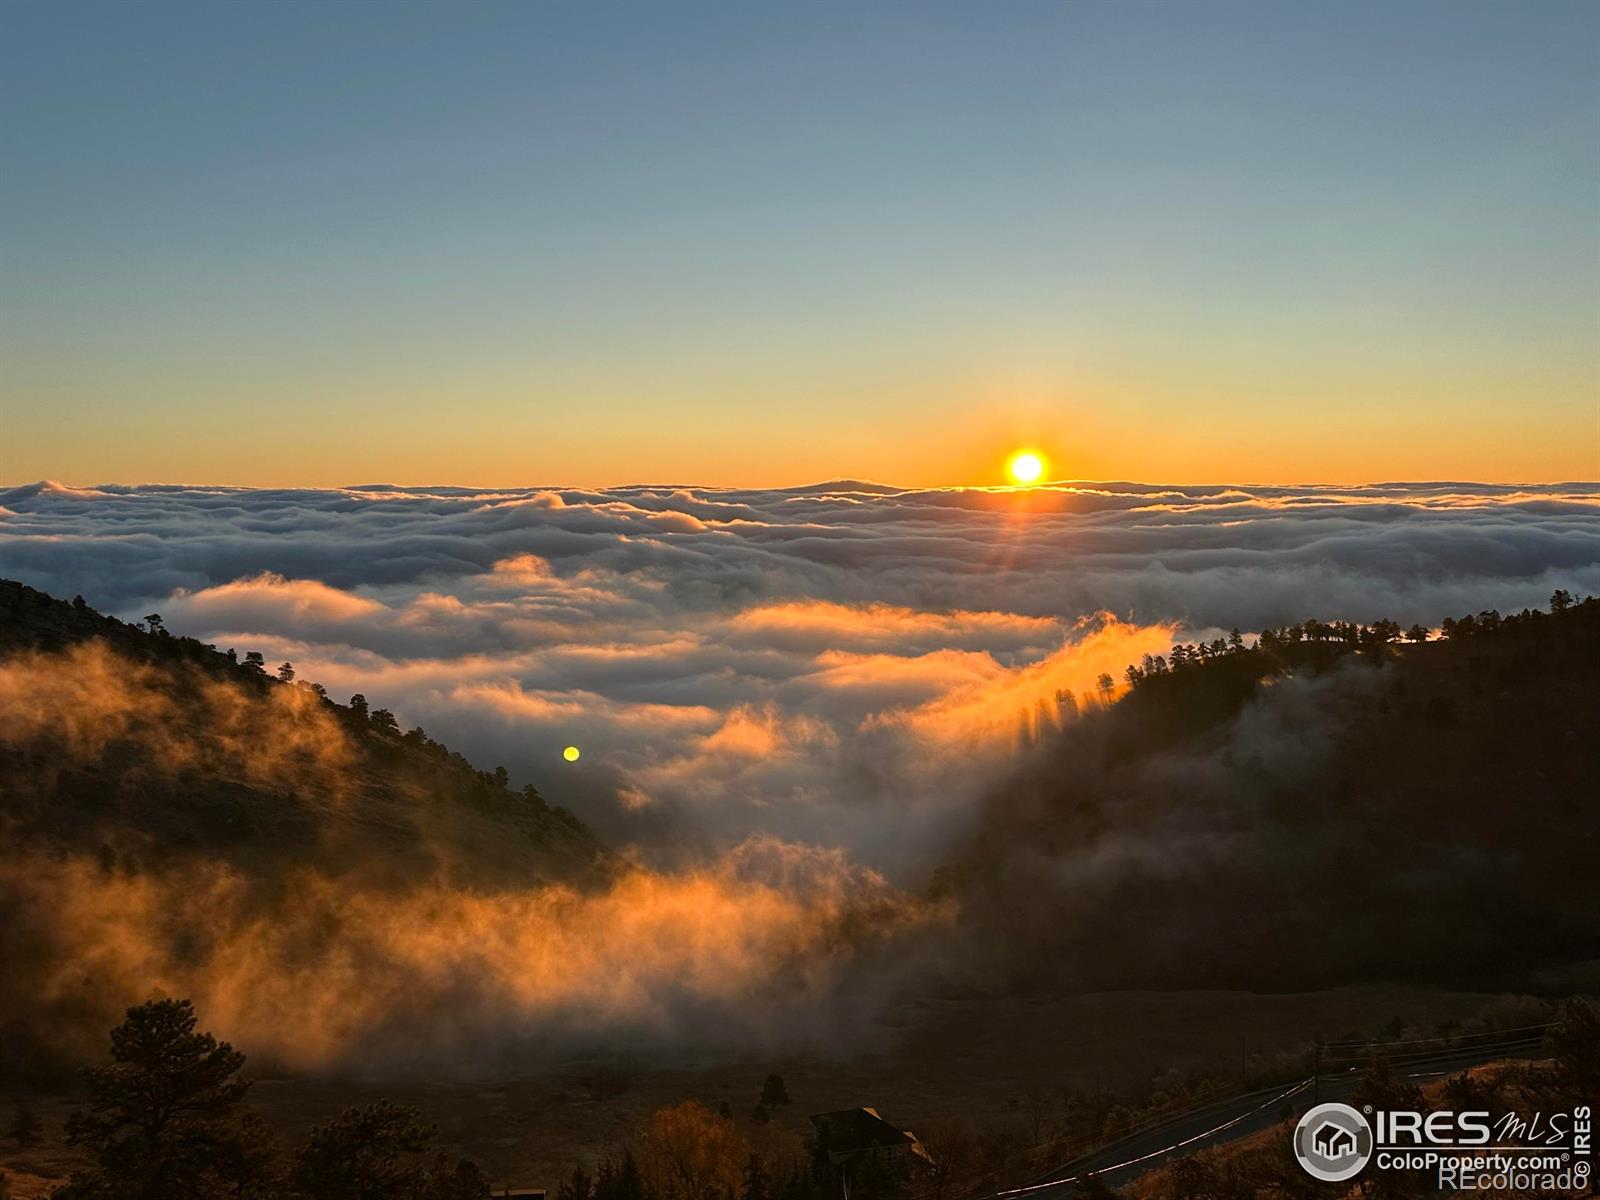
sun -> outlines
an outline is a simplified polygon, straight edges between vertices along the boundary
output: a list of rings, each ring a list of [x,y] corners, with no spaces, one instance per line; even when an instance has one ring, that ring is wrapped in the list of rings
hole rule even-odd
[[[1006,463],[1007,474],[1014,483],[1020,485],[1034,484],[1044,477],[1047,466],[1046,460],[1039,452],[1031,450],[1019,450],[1009,457]]]

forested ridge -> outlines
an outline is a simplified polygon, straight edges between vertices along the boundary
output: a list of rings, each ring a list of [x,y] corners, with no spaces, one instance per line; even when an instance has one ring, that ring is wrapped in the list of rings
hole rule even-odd
[[[251,865],[280,860],[340,867],[353,844],[385,851],[390,870],[403,875],[438,868],[511,882],[539,874],[570,876],[603,861],[604,853],[576,816],[529,785],[513,791],[505,768],[480,769],[418,727],[402,732],[391,710],[358,694],[340,703],[288,664],[267,664],[259,652],[220,648],[167,630],[157,613],[134,625],[97,612],[79,597],[66,603],[14,581],[0,581],[0,703],[10,717],[0,732],[0,814],[15,842],[95,850],[111,865],[202,852]],[[372,855],[361,855],[360,868],[372,869]]]
[[[1130,666],[1121,697],[1109,675],[1100,680],[1105,702],[1086,705],[992,789],[971,832],[938,872],[934,886],[958,896],[1001,971],[1052,986],[1242,986],[1280,991],[1386,977],[1474,986],[1564,986],[1558,970],[1575,966],[1586,980],[1600,957],[1600,903],[1591,884],[1600,826],[1593,798],[1594,747],[1600,743],[1600,601],[1556,592],[1549,609],[1445,618],[1437,633],[1384,621],[1362,624],[1314,620],[1201,645],[1181,643],[1169,654]]]

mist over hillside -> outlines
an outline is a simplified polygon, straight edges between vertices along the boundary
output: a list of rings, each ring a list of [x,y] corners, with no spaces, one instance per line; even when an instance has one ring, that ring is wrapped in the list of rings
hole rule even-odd
[[[493,1064],[591,1051],[665,1056],[827,1043],[833,1054],[870,1043],[875,1021],[913,995],[1083,991],[1110,987],[1298,989],[1376,979],[1528,986],[1538,973],[1600,957],[1600,906],[1587,882],[1597,828],[1585,791],[1599,719],[1600,602],[1449,625],[1448,641],[1403,642],[1396,627],[1307,624],[1175,654],[1176,666],[1067,698],[1031,735],[910,886],[897,886],[845,849],[755,836],[664,868],[604,849],[572,816],[530,788],[518,792],[375,707],[332,704],[303,679],[281,680],[190,639],[131,626],[11,583],[0,589],[0,809],[9,836],[0,859],[0,916],[9,971],[0,998],[6,1069],[34,1073],[82,1056],[118,1007],[149,993],[191,996],[268,1069],[478,1072]]]
[[[511,793],[504,772],[481,771],[418,729],[402,734],[391,714],[359,697],[356,705],[334,703],[311,679],[296,679],[292,664],[267,666],[151,625],[151,631],[103,616],[81,602],[66,604],[14,582],[0,581],[0,714],[6,729],[0,765],[14,845],[42,844],[97,853],[109,866],[151,864],[198,853],[245,865],[365,872],[376,883],[394,883],[430,874],[470,882],[579,878],[606,870],[606,853],[568,809],[549,805],[532,785]]]
[[[1398,630],[1309,623],[1265,636],[1259,649],[1213,649],[1144,678],[1110,710],[1070,724],[988,796],[976,825],[939,875],[941,887],[960,898],[974,948],[1018,987],[1238,987],[1283,991],[1383,978],[1472,986],[1527,986],[1533,970],[1600,960],[1600,897],[1591,884],[1600,828],[1593,798],[1594,748],[1600,740],[1600,601],[1589,600],[1558,613],[1485,614],[1445,622],[1447,641],[1402,642]]]
[[[689,869],[657,872],[605,850],[572,814],[529,787],[510,792],[503,772],[479,771],[416,729],[403,734],[383,708],[333,704],[308,681],[281,679],[194,640],[130,626],[15,583],[0,582],[0,951],[0,1067],[33,1074],[86,1055],[121,1008],[151,993],[193,997],[269,1068],[440,1069],[472,1073],[509,1056],[572,1053],[583,1047],[740,1047],[823,1018],[845,1029],[849,1012],[872,1009],[871,993],[839,1005],[840,976],[900,929],[935,919],[939,906],[915,902],[837,852],[753,838]]]

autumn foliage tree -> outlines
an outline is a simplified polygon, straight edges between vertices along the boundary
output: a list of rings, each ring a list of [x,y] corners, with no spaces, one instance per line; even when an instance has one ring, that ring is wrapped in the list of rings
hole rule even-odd
[[[739,1194],[751,1149],[733,1121],[723,1119],[699,1102],[689,1101],[657,1111],[650,1120],[644,1147],[645,1168],[656,1200],[708,1200],[728,1194]]]

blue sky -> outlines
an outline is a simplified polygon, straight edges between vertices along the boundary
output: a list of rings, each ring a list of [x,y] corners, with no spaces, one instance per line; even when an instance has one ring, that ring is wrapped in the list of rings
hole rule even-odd
[[[779,483],[844,474],[921,484],[980,482],[1014,443],[1039,443],[1067,475],[1198,479],[1592,476],[1599,465],[1600,7],[1592,4],[1039,4],[981,5],[89,4],[8,4],[0,64],[5,367],[0,397],[22,437],[0,459],[4,480],[214,479],[266,483],[408,481],[612,483],[639,478]],[[1343,446],[1340,431],[1377,424],[1388,436]]]

